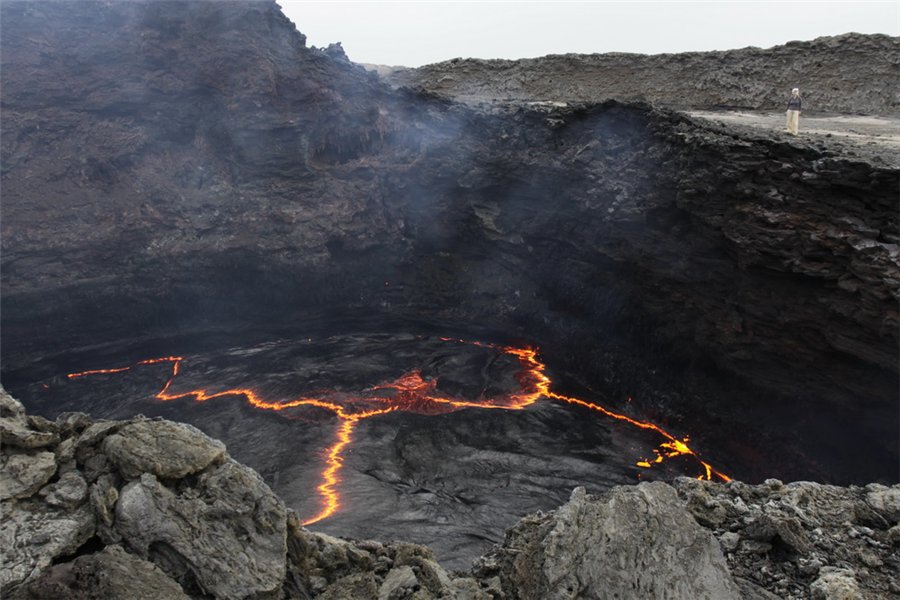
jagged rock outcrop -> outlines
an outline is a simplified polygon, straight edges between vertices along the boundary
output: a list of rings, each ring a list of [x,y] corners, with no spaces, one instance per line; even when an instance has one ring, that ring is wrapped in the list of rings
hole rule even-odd
[[[256,473],[232,461],[227,461],[217,467],[198,475],[196,484],[185,490],[172,490],[149,472],[142,473],[138,479],[129,481],[119,490],[115,508],[114,533],[136,553],[161,565],[188,589],[198,588],[217,597],[249,597],[278,590],[285,575],[286,510]]]
[[[888,487],[876,484],[846,488],[807,482],[784,483],[772,479],[757,487],[738,482],[722,485],[680,479],[674,483],[679,495],[699,523],[715,533],[725,551],[729,567],[734,575],[761,586],[783,598],[890,598],[900,594],[900,556],[897,552],[900,530],[897,525],[900,514],[900,486]]]
[[[412,544],[344,541],[305,530],[255,472],[229,458],[221,444],[188,425],[138,418],[128,422],[93,422],[84,415],[67,413],[53,423],[27,416],[21,404],[2,391],[3,427],[16,428],[25,440],[42,431],[54,433],[53,441],[39,449],[4,442],[2,449],[2,480],[5,493],[11,481],[16,494],[4,493],[0,578],[4,598],[184,598],[188,597],[241,598],[407,598],[485,598],[474,579],[452,577],[436,563],[429,549]],[[39,457],[48,465],[27,489],[17,485],[18,464],[13,457]]]
[[[56,558],[73,553],[94,535],[95,518],[86,503],[86,486],[75,485],[74,494],[68,494],[65,503],[55,501],[62,483],[49,483],[56,475],[59,467],[53,450],[57,439],[54,425],[42,419],[32,420],[21,405],[4,391],[0,389],[0,426],[5,431],[16,431],[16,436],[4,437],[0,457],[0,488],[3,504],[3,518],[0,524],[0,556],[2,563],[0,574],[0,589],[5,594],[27,578],[35,576],[48,567]]]
[[[53,476],[38,491],[4,498],[0,574],[5,599],[143,598],[165,599],[200,598],[244,599],[315,598],[334,600],[495,600],[573,598],[759,599],[886,599],[900,593],[900,485],[841,488],[804,482],[787,484],[772,480],[756,487],[738,482],[719,484],[682,478],[670,485],[660,482],[618,487],[594,497],[577,488],[568,503],[554,512],[526,517],[508,532],[505,542],[479,561],[472,573],[448,573],[428,548],[410,543],[340,539],[306,530],[255,472],[219,452],[221,445],[192,427],[161,420],[93,422],[83,415],[70,413],[40,427],[60,437],[44,450],[4,444],[1,451],[4,479],[10,456],[53,455]],[[2,391],[3,422],[36,431],[19,403]],[[160,431],[159,461],[132,460],[134,454],[151,457],[143,446],[152,430]],[[178,455],[181,475],[158,477],[153,470]],[[198,447],[215,449],[214,458],[194,452]]]
[[[550,515],[526,518],[509,531],[503,547],[480,567],[486,575],[498,570],[504,590],[510,590],[510,597],[523,600],[543,600],[619,598],[695,598],[740,599],[740,594],[728,571],[722,551],[714,537],[700,526],[679,504],[674,490],[663,482],[613,489],[600,501],[589,499],[582,488],[577,489],[568,503]]]
[[[628,101],[640,100],[675,108],[735,108],[761,110],[784,110],[790,89],[801,86],[805,110],[859,114],[900,114],[899,38],[878,34],[869,35],[850,33],[845,35],[822,37],[809,41],[796,41],[766,49],[750,48],[721,51],[649,55],[624,53],[552,55],[533,59],[507,60],[455,59],[414,69],[380,67],[375,70],[394,84],[414,87],[468,102],[503,101],[568,102],[599,101],[609,99]]]
[[[23,596],[36,600],[104,600],[121,599],[188,600],[189,596],[185,594],[181,586],[155,565],[127,552],[120,545],[109,545],[98,552],[80,556],[71,561],[52,566],[27,585],[27,592]]]
[[[158,479],[179,479],[203,470],[212,463],[221,463],[225,453],[225,446],[219,442],[195,435],[198,431],[184,425],[176,425],[169,423],[134,423],[105,438],[103,445],[104,452],[113,462],[121,474],[128,479],[136,479],[143,473],[151,473]]]

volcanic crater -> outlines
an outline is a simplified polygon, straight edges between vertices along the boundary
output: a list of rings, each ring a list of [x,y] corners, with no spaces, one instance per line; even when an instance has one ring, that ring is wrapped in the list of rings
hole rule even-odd
[[[255,468],[314,530],[358,537],[401,538],[432,545],[445,565],[464,568],[522,514],[559,505],[577,484],[596,492],[623,483],[684,475],[722,480],[805,479],[841,484],[898,481],[898,309],[900,256],[897,203],[900,156],[888,147],[821,135],[798,138],[698,117],[641,102],[532,99],[467,106],[423,87],[398,87],[348,60],[339,49],[313,49],[273,2],[127,2],[98,9],[95,3],[42,2],[2,4],[3,384],[33,412],[52,417],[68,410],[105,418],[151,415],[186,421],[226,443],[231,455]],[[834,60],[854,60],[852,49],[822,45]],[[853,37],[850,44],[897,43]],[[879,108],[896,120],[896,105]]]

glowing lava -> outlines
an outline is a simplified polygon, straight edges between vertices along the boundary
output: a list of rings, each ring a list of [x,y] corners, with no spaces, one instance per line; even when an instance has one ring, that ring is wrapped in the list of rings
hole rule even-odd
[[[659,434],[665,440],[654,450],[655,458],[637,461],[636,466],[647,468],[678,456],[688,456],[697,461],[703,470],[698,479],[718,479],[728,482],[730,478],[704,461],[688,445],[689,438],[679,439],[659,426],[612,411],[598,404],[551,391],[552,380],[546,375],[546,365],[538,359],[536,349],[505,346],[447,338],[441,340],[487,348],[515,357],[522,369],[515,375],[520,388],[515,392],[471,400],[444,395],[437,390],[437,379],[426,379],[419,370],[409,372],[392,381],[378,384],[354,396],[341,395],[336,392],[327,392],[318,397],[303,397],[277,402],[265,400],[251,389],[237,388],[215,391],[198,389],[182,392],[170,391],[185,359],[179,355],[143,360],[125,367],[84,371],[66,375],[69,379],[124,372],[138,366],[165,363],[171,363],[171,372],[163,387],[155,396],[160,402],[188,398],[201,402],[227,396],[242,396],[251,405],[262,410],[280,411],[303,406],[316,407],[330,411],[341,421],[336,433],[335,441],[324,450],[325,467],[321,474],[321,483],[316,487],[322,500],[321,510],[302,524],[309,525],[331,516],[341,508],[338,486],[344,461],[344,453],[351,444],[356,426],[362,420],[396,411],[412,412],[430,415],[444,414],[467,408],[522,410],[544,397],[583,407],[630,425]]]

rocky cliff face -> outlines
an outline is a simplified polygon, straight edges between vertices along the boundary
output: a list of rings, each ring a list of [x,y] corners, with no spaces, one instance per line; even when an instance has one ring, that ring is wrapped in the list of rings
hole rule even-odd
[[[344,540],[306,531],[254,471],[230,459],[223,445],[189,426],[164,420],[94,421],[82,413],[67,413],[52,421],[26,414],[21,404],[0,391],[2,505],[0,585],[5,598],[29,599],[106,598],[306,598],[374,600],[607,598],[626,597],[683,599],[886,598],[899,594],[900,486],[833,487],[810,483],[783,484],[773,480],[759,486],[676,480],[674,488],[662,482],[617,488],[595,498],[577,488],[566,505],[551,513],[527,517],[508,532],[505,542],[478,562],[471,573],[447,573],[425,547],[399,542]]]
[[[5,381],[21,381],[23,371],[62,349],[88,348],[106,342],[226,328],[258,327],[333,314],[423,320],[457,330],[484,327],[539,344],[612,398],[632,393],[651,410],[675,422],[690,413],[728,444],[737,422],[760,435],[783,422],[787,438],[808,430],[819,441],[835,434],[810,425],[809,414],[857,428],[844,437],[877,457],[850,468],[782,460],[789,477],[812,476],[841,481],[892,478],[897,455],[896,430],[898,289],[897,156],[824,138],[802,139],[719,126],[642,104],[601,103],[562,107],[510,105],[479,112],[424,94],[395,90],[333,50],[314,51],[272,3],[135,2],[102,7],[96,3],[3,4],[3,336]],[[896,40],[854,37],[810,45],[834,48],[829,57],[870,78],[841,51],[847,44],[869,57],[872,70],[897,62]],[[805,50],[803,45],[771,53],[779,58]]]
[[[350,201],[368,194],[328,176],[329,165],[378,148],[387,132],[377,106],[383,87],[359,68],[305,48],[304,39],[271,3],[231,3],[147,2],[108,6],[93,2],[13,3],[3,8],[4,209],[6,213],[4,299],[10,328],[19,323],[39,338],[50,332],[76,345],[93,335],[103,338],[109,330],[87,315],[100,305],[124,322],[112,337],[196,319],[201,312],[180,316],[171,310],[190,296],[206,296],[190,272],[196,268],[211,274],[207,284],[240,266],[274,272],[279,264],[310,265],[325,263],[334,229],[366,212],[365,205]],[[66,312],[76,320],[57,321],[42,333],[31,317]],[[260,266],[257,251],[274,258]],[[186,293],[176,304],[163,298]],[[220,313],[206,301],[205,312]],[[19,309],[36,301],[35,311]],[[127,315],[143,312],[138,323]]]
[[[626,101],[640,100],[674,108],[733,108],[760,110],[784,110],[791,89],[798,86],[802,91],[805,110],[859,114],[900,114],[898,58],[900,39],[883,35],[850,34],[793,42],[767,49],[749,48],[725,51],[651,55],[617,53],[586,55],[553,55],[534,59],[510,60],[457,59],[413,69],[380,67],[375,69],[397,85],[412,86],[473,103],[493,100],[516,101],[597,101],[607,99]]]

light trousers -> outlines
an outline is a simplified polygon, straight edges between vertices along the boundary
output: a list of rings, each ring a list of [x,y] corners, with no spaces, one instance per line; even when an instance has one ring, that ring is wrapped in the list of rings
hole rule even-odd
[[[796,110],[787,110],[786,114],[787,118],[786,127],[788,132],[794,135],[798,134],[799,123],[799,119],[800,111]]]

